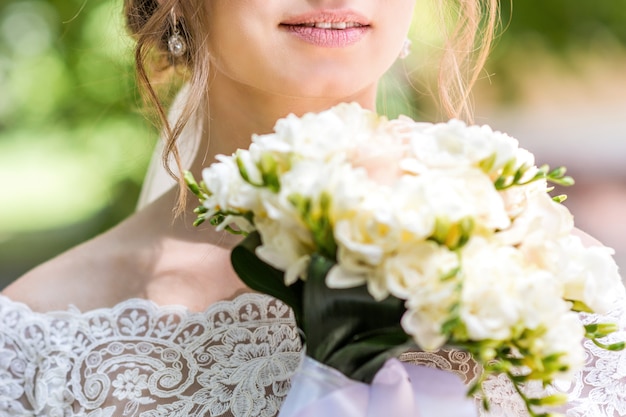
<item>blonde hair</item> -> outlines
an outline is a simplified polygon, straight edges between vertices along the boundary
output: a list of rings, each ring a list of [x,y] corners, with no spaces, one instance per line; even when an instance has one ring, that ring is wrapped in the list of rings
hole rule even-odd
[[[478,80],[485,64],[495,37],[496,29],[499,21],[498,0],[457,0],[449,7],[440,5],[440,14],[443,26],[448,18],[446,11],[451,14],[456,23],[446,39],[439,68],[438,83],[438,90],[441,107],[449,117],[461,118],[470,121],[474,120],[470,97],[471,91]]]
[[[127,26],[136,40],[135,58],[139,84],[144,97],[154,109],[165,136],[163,163],[168,173],[182,182],[180,173],[182,169],[178,152],[177,141],[183,129],[198,109],[206,108],[206,94],[208,90],[210,57],[207,46],[207,1],[151,0],[124,0]],[[479,78],[493,41],[498,19],[498,0],[452,0],[445,2],[435,0],[439,6],[442,27],[447,27],[453,20],[452,29],[448,31],[439,67],[438,90],[440,105],[448,116],[472,121],[472,110],[470,102],[470,91]],[[173,125],[168,122],[166,110],[157,88],[158,75],[174,68],[181,69],[186,75],[190,93],[181,115]],[[167,52],[167,39],[177,30],[186,39],[187,49],[182,57],[174,58]],[[168,163],[172,155],[176,161],[178,172],[173,172]],[[186,189],[183,185],[180,192],[179,210],[183,204]]]

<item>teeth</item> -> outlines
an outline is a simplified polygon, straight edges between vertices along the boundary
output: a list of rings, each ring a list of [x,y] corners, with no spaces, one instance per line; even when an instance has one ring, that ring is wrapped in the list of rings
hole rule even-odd
[[[356,27],[363,26],[358,23],[352,22],[317,22],[313,23],[306,23],[302,25],[308,27],[313,27],[321,29],[330,29],[341,30]]]

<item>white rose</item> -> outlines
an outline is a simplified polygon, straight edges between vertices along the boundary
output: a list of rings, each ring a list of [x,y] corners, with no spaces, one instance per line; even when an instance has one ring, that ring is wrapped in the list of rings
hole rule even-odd
[[[407,299],[407,311],[404,315],[401,322],[404,329],[408,334],[412,335],[417,344],[425,350],[434,350],[442,346],[446,341],[447,337],[442,334],[442,326],[450,317],[451,308],[458,299],[459,295],[457,290],[458,280],[454,276],[444,281],[443,277],[449,274],[459,266],[457,255],[433,242],[424,242],[420,244],[407,246],[397,254],[386,259],[384,272],[387,286],[392,294],[400,298]]]
[[[558,320],[564,315],[570,314],[570,304],[563,299],[563,285],[551,272],[533,267],[531,266],[524,271],[526,275],[514,278],[518,293],[524,295],[524,301],[520,306],[521,312],[521,322],[525,328],[531,329],[535,329],[542,326],[550,326],[552,322]]]
[[[366,258],[371,258],[372,264],[380,264],[381,257],[372,258],[373,254],[369,247],[378,247],[377,253],[383,254],[394,250],[399,242],[401,230],[397,227],[394,209],[389,203],[392,197],[392,190],[387,187],[378,185],[361,176],[357,176],[352,180],[345,180],[349,176],[347,172],[343,182],[339,181],[337,189],[342,191],[333,196],[333,216],[336,222],[335,235],[338,245],[351,253],[361,253]]]

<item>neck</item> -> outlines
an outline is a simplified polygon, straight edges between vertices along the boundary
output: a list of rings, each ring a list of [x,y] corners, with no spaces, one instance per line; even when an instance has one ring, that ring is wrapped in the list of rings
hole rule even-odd
[[[198,176],[202,169],[213,162],[216,155],[221,154],[230,155],[238,149],[249,147],[252,134],[271,133],[277,120],[291,113],[300,116],[308,112],[318,112],[329,108],[342,102],[356,102],[365,108],[375,110],[376,84],[350,96],[342,97],[304,98],[272,94],[236,82],[218,74],[212,80],[208,97],[208,111],[205,132],[201,141],[198,153],[191,167],[191,172]]]
[[[239,148],[248,148],[253,134],[271,133],[277,120],[291,113],[301,116],[305,113],[322,111],[342,102],[357,102],[364,108],[375,109],[375,85],[363,91],[351,96],[335,98],[309,98],[278,96],[244,86],[227,79],[213,79],[208,98],[208,111],[204,121],[205,126],[196,156],[188,168],[198,181],[201,177],[202,169],[215,161],[215,156],[219,154],[231,155]],[[145,224],[142,223],[140,229],[152,228],[154,232],[174,239],[191,242],[207,242],[220,246],[231,247],[239,241],[239,237],[223,233],[219,233],[211,226],[206,224],[198,228],[191,226],[196,216],[192,210],[199,204],[196,197],[188,193],[184,212],[173,219],[171,223],[164,222],[154,223],[159,219],[171,217],[173,208],[177,203],[178,190],[175,188],[162,197],[150,210]],[[161,224],[161,228],[155,231],[154,224]]]

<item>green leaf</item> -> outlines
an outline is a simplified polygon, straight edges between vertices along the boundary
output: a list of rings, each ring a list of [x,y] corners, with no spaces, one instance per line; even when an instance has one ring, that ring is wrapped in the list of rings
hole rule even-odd
[[[368,336],[363,338],[358,342],[351,343],[336,351],[328,360],[328,365],[340,370],[354,379],[370,383],[377,372],[384,364],[387,360],[393,357],[397,357],[411,348],[415,346],[414,342],[409,338],[399,324],[398,326],[382,329],[378,329]]]
[[[303,282],[299,281],[288,287],[284,282],[284,272],[272,267],[258,258],[255,253],[255,249],[262,243],[258,232],[252,232],[243,241],[232,250],[231,255],[231,262],[235,271],[242,281],[249,287],[254,290],[274,297],[282,301],[290,307],[294,312],[296,322],[300,325],[302,318],[302,292]]]
[[[370,295],[365,286],[343,289],[331,289],[326,286],[325,278],[330,269],[335,265],[333,261],[315,254],[310,263],[303,293],[303,316],[302,329],[306,335],[307,355],[323,363],[328,364],[351,378],[370,383],[374,375],[389,357],[395,356],[413,346],[411,339],[402,329],[399,323],[405,311],[404,302],[398,298],[390,297],[378,302]]]

